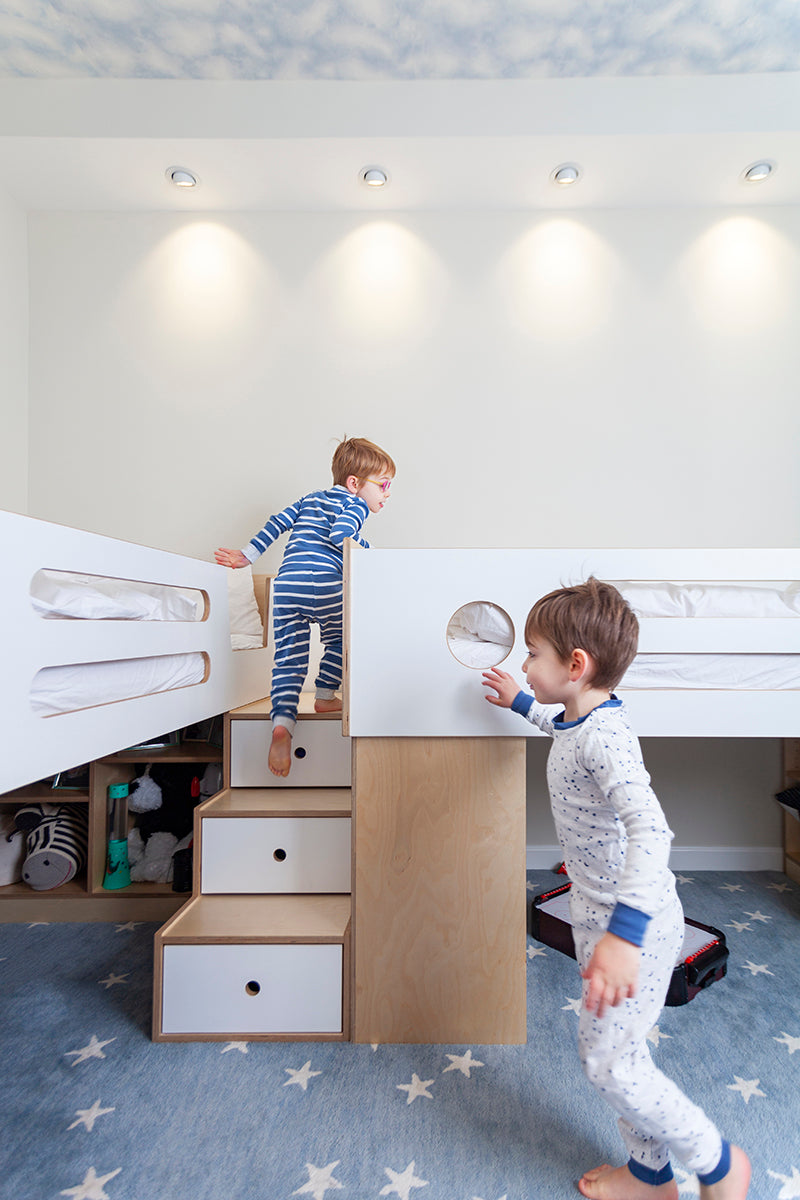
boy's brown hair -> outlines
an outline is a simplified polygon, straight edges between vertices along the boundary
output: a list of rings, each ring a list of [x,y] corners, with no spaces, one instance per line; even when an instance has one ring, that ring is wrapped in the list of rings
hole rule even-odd
[[[556,590],[538,600],[528,614],[525,631],[528,644],[538,636],[549,642],[563,662],[567,662],[575,649],[581,648],[590,655],[595,665],[595,672],[591,679],[592,686],[610,690],[618,685],[637,652],[639,626],[637,617],[619,591],[612,585],[590,577],[585,583]]]
[[[350,476],[354,476],[361,481],[378,474],[394,476],[396,472],[395,464],[389,455],[373,442],[362,438],[350,438],[340,442],[333,456],[332,471],[334,484],[344,485]]]

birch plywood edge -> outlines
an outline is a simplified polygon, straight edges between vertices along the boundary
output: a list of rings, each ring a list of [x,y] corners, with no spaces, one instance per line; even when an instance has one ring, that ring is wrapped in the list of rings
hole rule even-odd
[[[349,720],[350,696],[349,683],[350,614],[350,589],[349,584],[352,547],[352,539],[348,538],[344,540],[343,553],[343,647],[342,662],[343,666],[342,685],[342,734],[346,737],[350,735]]]
[[[354,1041],[367,1042],[522,1044],[526,1037],[525,911],[525,739],[477,739],[371,738],[355,742]]]

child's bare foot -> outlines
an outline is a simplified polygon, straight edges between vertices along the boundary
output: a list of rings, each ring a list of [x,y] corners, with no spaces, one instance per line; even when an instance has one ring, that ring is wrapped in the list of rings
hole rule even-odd
[[[604,1164],[597,1168],[587,1171],[578,1183],[579,1191],[591,1200],[678,1200],[678,1187],[674,1179],[660,1185],[651,1185],[637,1179],[629,1170],[627,1165],[616,1168]]]
[[[273,728],[272,738],[268,758],[268,765],[270,770],[274,775],[284,777],[289,775],[291,764],[291,747],[292,735],[286,727],[278,725]]]
[[[315,699],[314,707],[314,711],[318,713],[342,711],[342,701],[339,697],[334,697],[329,699]]]
[[[700,1195],[703,1200],[745,1200],[748,1190],[751,1173],[751,1164],[745,1153],[738,1146],[730,1145],[731,1165],[727,1174],[714,1185],[700,1185]]]

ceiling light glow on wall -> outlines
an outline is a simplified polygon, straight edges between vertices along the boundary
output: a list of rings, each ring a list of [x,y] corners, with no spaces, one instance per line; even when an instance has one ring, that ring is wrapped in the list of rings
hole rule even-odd
[[[389,180],[388,173],[384,168],[377,166],[367,166],[362,169],[359,174],[360,181],[366,186],[370,188],[380,188],[386,186]]]
[[[570,163],[564,163],[554,169],[550,177],[552,182],[559,187],[568,187],[577,183],[580,178],[580,169],[577,165]]]
[[[750,183],[760,182],[772,175],[775,169],[774,164],[766,160],[761,160],[751,165],[744,170],[742,174],[743,181]]]
[[[192,188],[198,186],[199,182],[198,177],[193,173],[187,169],[182,167],[169,167],[165,174],[169,182],[180,188]]]

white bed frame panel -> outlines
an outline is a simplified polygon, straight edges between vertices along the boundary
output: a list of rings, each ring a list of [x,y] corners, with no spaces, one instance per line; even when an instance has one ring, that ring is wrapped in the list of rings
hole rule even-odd
[[[460,664],[448,648],[445,629],[455,610],[472,601],[491,601],[506,610],[513,622],[517,641],[502,667],[524,683],[521,667],[525,655],[524,622],[533,601],[554,589],[593,576],[608,580],[741,582],[797,580],[800,576],[800,549],[705,550],[567,549],[362,550],[353,546],[347,556],[345,729],[353,737],[409,736],[540,736],[537,729],[514,713],[487,704],[479,671]],[[800,734],[800,673],[797,690],[760,691],[679,689],[619,690],[639,736],[786,737]],[[640,620],[640,653],[800,653],[800,618],[668,618]]]
[[[0,696],[3,750],[0,760],[0,793],[261,698],[269,686],[267,650],[230,650],[226,569],[198,560],[7,512],[0,512],[0,543],[3,548],[3,585],[0,589],[0,617],[3,683]],[[38,670],[51,666],[179,653],[204,652],[210,665],[205,681],[199,685],[44,718],[33,713],[29,700],[31,684]],[[203,590],[207,598],[207,619],[193,623],[98,620],[47,620],[36,615],[28,595],[32,578],[41,569],[83,573]]]

